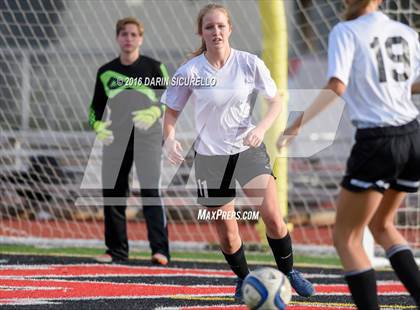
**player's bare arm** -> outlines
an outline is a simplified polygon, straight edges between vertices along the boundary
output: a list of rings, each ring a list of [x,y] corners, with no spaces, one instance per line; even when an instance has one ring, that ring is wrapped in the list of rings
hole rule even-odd
[[[184,159],[182,155],[182,147],[180,143],[175,138],[175,125],[178,118],[180,112],[173,109],[167,107],[165,111],[164,118],[164,126],[163,130],[164,138],[164,146],[166,154],[169,160],[173,164],[177,164],[181,163]]]
[[[248,145],[252,147],[256,147],[260,146],[264,138],[266,132],[273,124],[277,118],[280,114],[282,109],[282,103],[281,96],[278,91],[274,98],[266,98],[268,106],[269,106],[266,114],[262,120],[258,123],[256,127],[252,130],[250,132],[244,140],[244,145]]]
[[[336,78],[331,78],[327,84],[319,94],[317,97],[304,113],[295,120],[290,126],[286,128],[282,135],[278,138],[277,143],[277,148],[280,149],[288,145],[291,141],[299,132],[300,128],[309,122],[336,101],[337,98],[342,96],[346,89],[346,85],[340,80]]]

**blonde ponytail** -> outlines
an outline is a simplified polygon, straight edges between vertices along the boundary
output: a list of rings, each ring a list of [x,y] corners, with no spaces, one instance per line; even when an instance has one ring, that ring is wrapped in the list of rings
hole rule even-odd
[[[202,42],[200,47],[194,51],[189,54],[190,58],[192,58],[200,55],[206,51],[207,49],[206,50],[206,45],[204,39],[202,39]]]

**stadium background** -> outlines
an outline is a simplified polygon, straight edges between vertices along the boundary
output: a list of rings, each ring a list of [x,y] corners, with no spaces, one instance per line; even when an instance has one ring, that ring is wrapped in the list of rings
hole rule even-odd
[[[101,246],[103,233],[102,210],[98,201],[100,190],[79,188],[84,176],[94,183],[99,182],[100,148],[94,142],[94,135],[87,127],[87,113],[93,91],[95,74],[98,67],[116,56],[118,51],[115,41],[115,22],[119,18],[133,14],[145,23],[145,41],[141,52],[166,63],[171,74],[186,60],[187,54],[199,45],[199,39],[195,34],[195,20],[198,10],[208,1],[180,0],[73,1],[53,0],[0,0],[0,243],[15,244]],[[326,132],[305,137],[308,142],[331,146],[309,158],[291,158],[288,162],[288,220],[294,225],[293,236],[297,249],[331,253],[331,231],[333,223],[334,201],[352,139],[353,130],[343,114],[340,120],[338,133]],[[308,102],[325,81],[327,37],[329,31],[338,21],[342,5],[341,0],[285,0],[284,4],[287,18],[288,46],[289,63],[290,111],[302,101]],[[165,192],[172,247],[182,249],[208,249],[216,240],[216,235],[210,224],[196,221],[197,206],[190,199],[194,194],[193,186],[184,186],[188,171],[180,171],[174,186]],[[234,31],[232,37],[232,47],[262,55],[261,17],[257,1],[222,0],[232,13]],[[410,195],[398,216],[399,224],[415,249],[419,248],[420,200],[418,195]],[[138,204],[138,185],[133,177],[133,195],[129,200],[129,237],[134,248],[143,249],[147,246],[145,228]],[[420,6],[417,0],[385,1],[384,9],[395,18],[420,29]],[[260,238],[254,222],[241,222],[241,234],[248,245],[260,245]],[[193,137],[191,119],[187,111],[184,115],[182,141],[191,141]],[[163,181],[170,179],[170,167],[164,166]],[[84,174],[89,159],[93,169]]]

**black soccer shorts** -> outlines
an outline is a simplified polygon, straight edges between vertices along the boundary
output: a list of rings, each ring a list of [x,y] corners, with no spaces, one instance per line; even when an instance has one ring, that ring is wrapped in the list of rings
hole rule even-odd
[[[416,192],[420,185],[420,132],[418,120],[415,120],[405,125],[394,127],[383,127],[360,129],[356,131],[356,142],[352,149],[350,156],[348,160],[346,173],[341,184],[346,189],[355,192],[371,189],[382,192],[389,188],[405,192]]]
[[[272,170],[270,165],[270,161],[264,143],[259,148],[250,148],[240,153],[232,155],[219,155],[209,156],[196,154],[195,159],[195,171],[197,187],[198,203],[207,207],[220,207],[232,201],[236,196],[236,180],[242,187],[254,178],[260,175],[265,174],[272,175]]]

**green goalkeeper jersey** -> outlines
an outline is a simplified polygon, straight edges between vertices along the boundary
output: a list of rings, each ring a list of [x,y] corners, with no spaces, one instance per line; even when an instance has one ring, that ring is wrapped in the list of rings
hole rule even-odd
[[[165,65],[147,56],[141,55],[132,65],[123,65],[120,61],[119,57],[100,67],[97,73],[95,88],[93,99],[89,109],[89,124],[92,128],[95,121],[101,121],[106,117],[112,121],[114,129],[115,128],[132,122],[132,112],[147,108],[154,105],[164,108],[159,102],[160,95],[168,83],[169,79],[168,73]],[[105,115],[106,112],[111,115]]]

